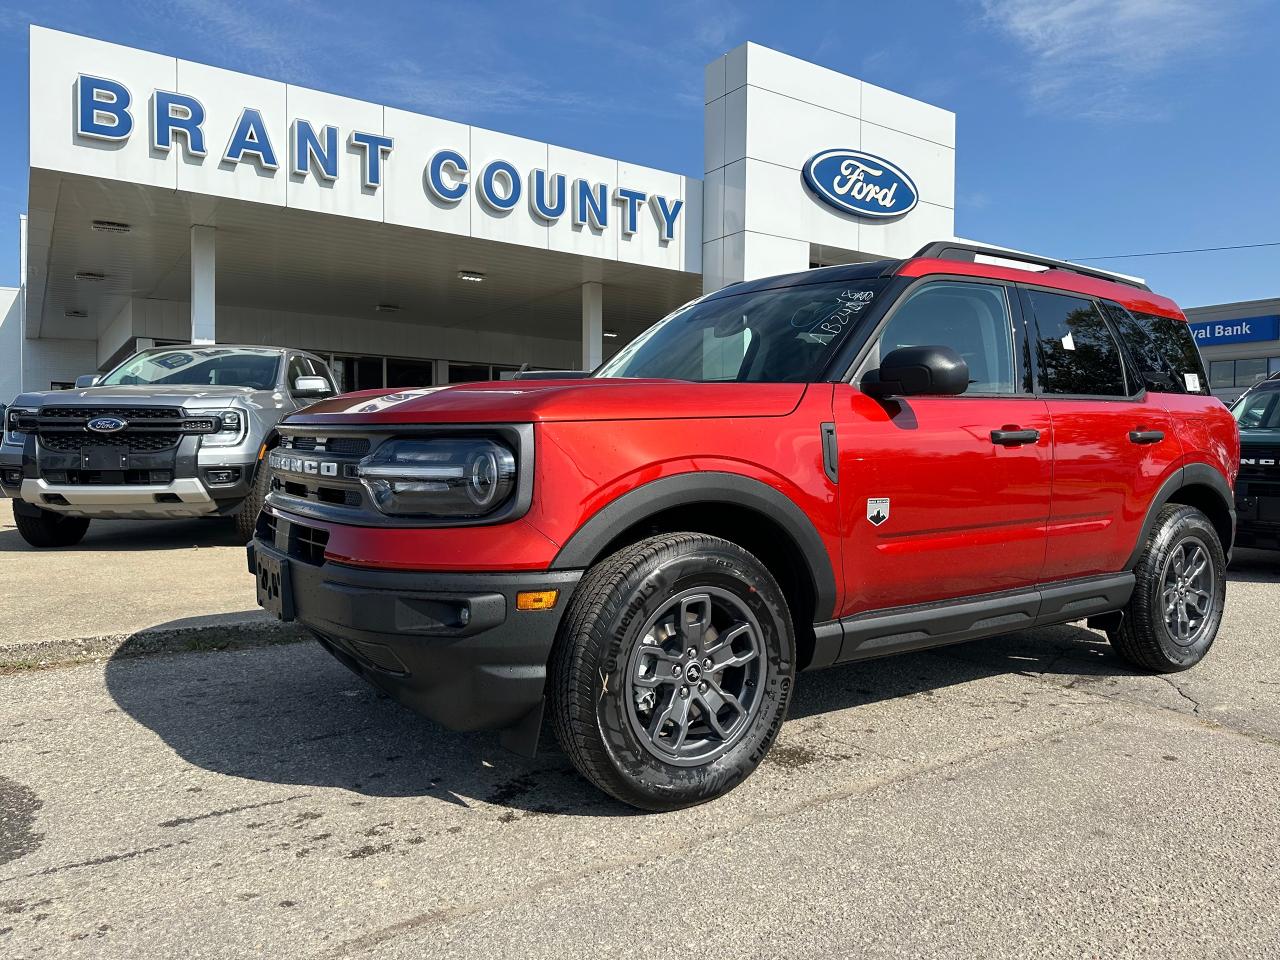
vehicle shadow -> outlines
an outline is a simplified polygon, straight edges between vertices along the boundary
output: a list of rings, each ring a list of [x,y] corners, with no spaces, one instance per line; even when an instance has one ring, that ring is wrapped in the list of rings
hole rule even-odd
[[[26,543],[8,517],[4,517],[4,523],[0,527],[0,552],[54,552],[68,554],[83,552],[96,553],[118,551],[189,549],[194,547],[243,545],[230,519],[220,517],[170,520],[93,520],[83,540],[75,546],[59,548],[35,548]]]
[[[341,788],[370,797],[423,797],[468,807],[475,801],[535,812],[592,816],[630,815],[637,812],[604,796],[578,776],[545,726],[539,756],[531,761],[501,750],[494,734],[449,732],[378,693],[310,642],[205,655],[133,658],[128,643],[106,666],[106,684],[117,705],[191,764],[225,775],[273,783]],[[1101,676],[1131,674],[1097,633],[1071,626],[1045,629],[928,652],[853,664],[801,676],[790,709],[791,720],[838,710],[853,710],[998,674],[1023,673]]]
[[[1280,583],[1280,551],[1270,551],[1245,548],[1237,548],[1233,553],[1232,561],[1228,568],[1227,575],[1228,582]]]

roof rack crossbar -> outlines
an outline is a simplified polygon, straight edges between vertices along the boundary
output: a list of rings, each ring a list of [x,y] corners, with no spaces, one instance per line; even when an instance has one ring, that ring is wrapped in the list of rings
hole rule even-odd
[[[977,254],[1006,260],[1023,262],[1052,269],[1061,270],[1111,282],[1117,282],[1149,292],[1150,288],[1144,283],[1134,278],[1104,270],[1093,268],[1068,261],[1054,259],[1007,249],[953,240],[949,241],[934,241],[923,246],[913,257],[966,261],[972,262]]]

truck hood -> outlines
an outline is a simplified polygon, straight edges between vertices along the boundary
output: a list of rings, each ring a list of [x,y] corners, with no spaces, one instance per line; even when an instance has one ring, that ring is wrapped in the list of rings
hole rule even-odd
[[[691,383],[684,380],[592,379],[493,382],[390,392],[383,390],[352,393],[315,403],[287,422],[318,425],[344,421],[356,423],[512,423],[598,420],[675,419],[784,416],[795,409],[807,389],[804,384],[770,383]]]
[[[40,392],[24,394],[15,399],[13,406],[113,406],[117,405],[152,406],[184,406],[188,408],[216,409],[228,406],[235,399],[248,398],[259,392],[247,387],[166,385],[133,385],[129,386],[110,386]]]

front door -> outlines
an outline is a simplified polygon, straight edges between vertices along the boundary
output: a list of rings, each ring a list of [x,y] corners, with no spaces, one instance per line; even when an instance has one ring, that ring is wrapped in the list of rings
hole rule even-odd
[[[837,384],[833,400],[839,452],[838,474],[844,555],[844,597],[840,615],[1028,587],[1036,582],[1044,562],[1052,473],[1052,435],[1046,402],[1030,394],[1016,290],[1004,284],[957,279],[927,279],[910,289],[886,318],[852,384]],[[891,350],[908,345],[947,345],[961,355],[969,366],[970,388],[960,396],[874,400],[855,386]]]
[[[1021,290],[1028,328],[1036,331],[1034,349],[1040,392],[1046,401],[1053,426],[1055,467],[1044,581],[1065,580],[1122,571],[1135,546],[1152,499],[1183,452],[1173,423],[1157,394],[1148,392],[1137,371],[1126,369],[1117,340],[1098,303],[1089,298],[1037,289]]]

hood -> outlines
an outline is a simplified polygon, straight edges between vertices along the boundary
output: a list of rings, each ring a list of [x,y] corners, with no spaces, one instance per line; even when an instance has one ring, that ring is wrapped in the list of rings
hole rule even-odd
[[[794,410],[805,392],[805,384],[767,383],[690,383],[682,380],[590,379],[493,382],[390,392],[382,390],[348,394],[318,402],[288,420],[295,423],[326,424],[341,420],[363,423],[512,423],[598,420],[675,419],[784,416]]]
[[[247,387],[224,386],[164,385],[132,385],[128,386],[102,386],[79,389],[59,390],[24,394],[15,399],[14,406],[66,406],[70,405],[105,406],[124,405],[153,406],[182,406],[200,408],[218,408],[227,406],[234,399],[248,397],[259,392]]]
[[[1280,444],[1280,429],[1240,429],[1239,433],[1242,446],[1257,445],[1275,446]]]

